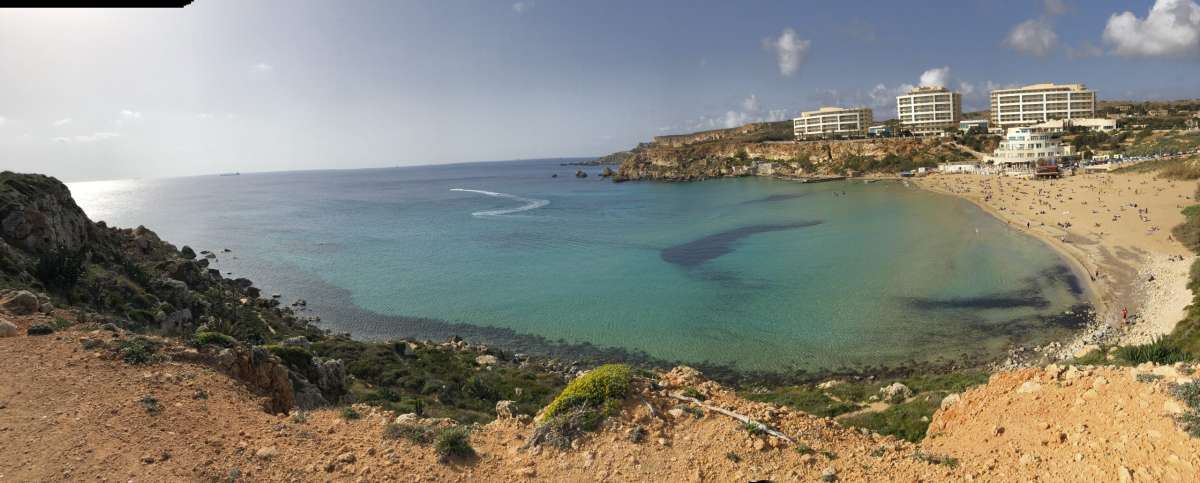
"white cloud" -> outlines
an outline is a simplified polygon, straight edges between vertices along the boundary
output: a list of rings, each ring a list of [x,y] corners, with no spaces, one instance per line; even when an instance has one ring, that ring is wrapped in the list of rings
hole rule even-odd
[[[70,143],[74,142],[83,143],[102,141],[120,136],[120,133],[110,132],[98,132],[87,135],[81,135],[70,137],[58,137],[54,138],[54,142],[65,143]]]
[[[792,118],[790,110],[786,109],[772,109],[767,111],[767,115],[764,121],[771,122],[776,122],[786,120]]]
[[[1065,0],[1044,0],[1044,10],[1047,16],[1056,16],[1064,14],[1070,9]]]
[[[252,66],[252,71],[260,73],[266,73],[272,71],[274,67],[272,65],[262,62],[260,62]]]
[[[748,123],[750,118],[748,113],[735,111],[727,111],[724,117],[723,126],[726,128],[731,128],[740,126]]]
[[[512,4],[512,9],[518,14],[522,14],[531,9],[535,6],[535,2],[531,1],[519,1]]]
[[[140,120],[142,117],[142,113],[138,111],[129,110],[128,108],[124,110],[120,111],[119,115],[121,120]]]
[[[809,40],[799,39],[795,31],[788,27],[776,38],[763,40],[764,49],[775,52],[780,73],[784,76],[790,76],[796,73],[806,57],[811,44]]]
[[[67,125],[73,122],[71,118],[64,118],[59,120],[52,122],[52,126],[57,127],[59,127]]]
[[[728,109],[722,114],[711,116],[703,115],[696,119],[688,120],[679,125],[662,126],[658,128],[658,132],[663,132],[680,130],[695,131],[737,127],[752,123],[784,121],[792,118],[793,111],[789,109],[765,109],[756,95],[752,94],[738,102],[738,108]]]
[[[1029,19],[1015,26],[1004,42],[1015,50],[1037,56],[1043,56],[1049,53],[1057,42],[1057,36],[1049,22],[1044,19]]]
[[[5,117],[1,116],[0,117],[0,126],[2,126],[7,123],[7,119]]]
[[[876,107],[890,106],[894,106],[896,101],[896,97],[912,90],[915,86],[906,83],[893,87],[888,87],[884,84],[880,83],[875,86],[868,94],[871,104]]]
[[[949,77],[950,69],[947,65],[939,68],[935,68],[927,70],[921,74],[919,81],[919,86],[942,87],[949,85]]]
[[[975,85],[967,81],[960,81],[958,90],[964,98],[972,96],[975,92]]]
[[[1200,6],[1194,0],[1156,0],[1145,19],[1140,19],[1132,12],[1128,11],[1110,16],[1103,34],[1104,40],[1113,45],[1118,55],[1129,56],[1200,56]]]
[[[757,99],[756,95],[752,94],[741,102],[744,110],[749,111],[757,111],[759,107],[758,99]]]

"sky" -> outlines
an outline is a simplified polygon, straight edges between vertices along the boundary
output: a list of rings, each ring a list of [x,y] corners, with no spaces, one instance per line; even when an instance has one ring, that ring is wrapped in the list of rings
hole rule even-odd
[[[901,2],[694,1],[444,0],[416,1],[198,0],[182,10],[0,10],[0,169],[51,174],[68,181],[183,176],[231,172],[377,167],[476,161],[605,155],[661,134],[727,127],[755,121],[786,119],[823,105],[872,106],[877,120],[895,118],[894,96],[916,85],[942,85],[963,92],[965,110],[986,110],[988,89],[1043,82],[1086,83],[1103,99],[1175,99],[1200,97],[1200,7],[1195,0],[972,0]]]

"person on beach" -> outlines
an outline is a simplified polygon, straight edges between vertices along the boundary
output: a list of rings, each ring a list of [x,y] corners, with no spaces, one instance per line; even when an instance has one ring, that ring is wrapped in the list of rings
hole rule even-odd
[[[1128,312],[1127,307],[1123,307],[1121,312],[1122,316],[1122,324],[1125,325],[1128,323]]]

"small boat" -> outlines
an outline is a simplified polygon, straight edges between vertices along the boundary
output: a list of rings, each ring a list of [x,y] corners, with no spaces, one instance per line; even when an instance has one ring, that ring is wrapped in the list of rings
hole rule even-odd
[[[231,173],[222,173],[218,175],[220,176],[239,176],[240,174],[240,172],[233,172]]]

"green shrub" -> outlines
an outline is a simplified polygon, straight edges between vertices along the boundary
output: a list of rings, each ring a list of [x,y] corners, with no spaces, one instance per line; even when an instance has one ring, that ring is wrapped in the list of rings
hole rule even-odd
[[[287,345],[273,345],[264,346],[266,349],[278,357],[290,366],[300,369],[306,369],[313,366],[313,354],[304,348],[299,346]]]
[[[1149,362],[1160,364],[1173,364],[1177,362],[1191,361],[1192,355],[1169,339],[1160,337],[1146,344],[1119,347],[1114,356],[1133,365]]]
[[[308,420],[308,414],[306,411],[298,410],[291,414],[291,422],[298,424],[305,424]]]
[[[835,400],[820,390],[807,386],[793,386],[775,389],[764,393],[741,393],[744,398],[755,401],[788,406],[812,415],[820,417],[834,417],[858,410],[862,407],[856,404],[841,402]],[[839,389],[843,386],[855,387],[859,385],[843,384],[834,387]]]
[[[1182,384],[1173,384],[1169,389],[1170,394],[1177,399],[1183,402],[1190,408],[1200,410],[1200,382],[1193,382]]]
[[[341,410],[339,414],[343,419],[350,420],[356,420],[361,418],[361,414],[357,412],[354,408],[350,406],[346,406]]]
[[[696,399],[700,401],[704,401],[708,398],[704,394],[692,387],[686,387],[682,392],[683,396],[692,398]]]
[[[460,426],[441,430],[436,436],[434,445],[435,451],[441,461],[447,461],[452,458],[458,458],[462,459],[474,457],[476,453],[470,444],[468,431]]]
[[[52,327],[56,330],[62,330],[71,327],[74,323],[74,322],[61,317],[55,317]]]
[[[117,346],[117,352],[123,361],[129,364],[143,364],[150,363],[154,358],[159,347],[158,343],[147,338],[138,336],[121,341]]]
[[[146,395],[139,400],[139,402],[148,414],[156,415],[161,412],[161,404],[157,399],[150,395]]]
[[[226,348],[235,346],[238,342],[233,337],[219,332],[211,331],[198,331],[194,337],[196,346],[201,347],[211,345]]]
[[[918,451],[913,455],[915,459],[931,464],[947,466],[953,468],[958,466],[959,462],[956,458],[946,456],[927,453],[920,451]]]
[[[32,324],[27,330],[27,335],[47,335],[51,334],[55,331],[51,326],[44,324]]]
[[[609,364],[597,368],[577,378],[567,385],[561,393],[546,407],[543,418],[545,420],[551,419],[567,410],[581,407],[599,410],[607,415],[614,411],[629,391],[632,380],[632,372],[629,366],[620,364]]]
[[[86,257],[82,251],[73,251],[63,247],[57,247],[39,256],[34,272],[35,277],[49,290],[55,292],[67,292],[76,286],[84,271],[84,261]]]
[[[1190,410],[1176,417],[1176,420],[1183,430],[1193,437],[1200,438],[1200,411],[1194,410]]]
[[[937,409],[940,402],[940,397],[934,397],[930,394],[913,398],[906,402],[895,405],[879,412],[873,412],[850,416],[842,420],[843,425],[866,428],[884,435],[890,435],[913,442],[918,442],[924,437],[929,425],[929,420]]]
[[[436,435],[433,427],[427,425],[407,424],[400,424],[392,423],[385,426],[383,433],[383,439],[404,439],[416,444],[425,445],[432,443]]]

